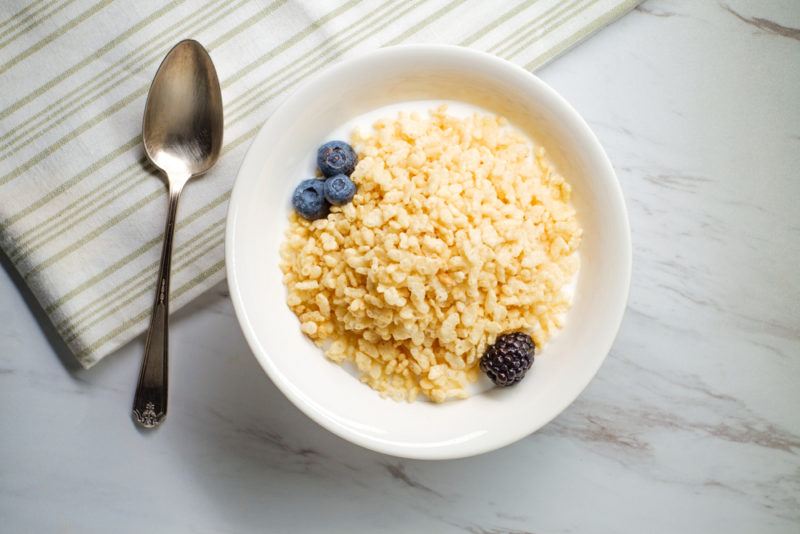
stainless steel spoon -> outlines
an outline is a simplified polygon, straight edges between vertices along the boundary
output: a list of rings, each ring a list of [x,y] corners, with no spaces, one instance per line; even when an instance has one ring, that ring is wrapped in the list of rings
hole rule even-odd
[[[168,387],[168,306],[172,244],[179,196],[188,180],[209,170],[217,160],[221,149],[223,133],[223,116],[220,86],[215,68],[209,55],[202,45],[193,40],[184,40],[177,44],[167,55],[161,64],[150,87],[143,120],[143,144],[149,160],[166,174],[169,194],[169,207],[154,306],[145,346],[145,352],[133,405],[133,417],[142,427],[151,428],[161,423],[166,416]]]

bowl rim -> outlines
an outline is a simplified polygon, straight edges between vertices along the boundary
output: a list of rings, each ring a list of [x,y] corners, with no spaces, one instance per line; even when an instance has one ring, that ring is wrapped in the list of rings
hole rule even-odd
[[[632,268],[632,249],[629,216],[619,180],[611,162],[597,137],[583,118],[564,97],[534,74],[507,60],[483,51],[448,44],[409,44],[380,48],[345,59],[306,79],[287,96],[260,128],[250,145],[235,178],[227,210],[225,240],[225,257],[227,282],[236,317],[252,353],[276,387],[303,413],[325,429],[352,443],[380,453],[406,458],[431,460],[463,458],[489,452],[509,445],[535,432],[553,420],[578,398],[592,380],[607,357],[618,334],[629,298]],[[390,61],[397,56],[409,53],[437,54],[444,58],[460,56],[479,62],[509,69],[527,78],[526,83],[532,84],[558,103],[564,113],[570,115],[574,125],[598,152],[604,168],[597,173],[611,178],[610,188],[620,207],[625,239],[622,245],[624,256],[621,261],[624,271],[617,274],[623,278],[624,297],[620,299],[617,309],[611,310],[616,326],[606,346],[602,347],[603,356],[594,363],[594,368],[575,389],[575,394],[540,425],[520,426],[514,431],[499,433],[491,438],[453,452],[445,447],[429,448],[402,444],[370,437],[353,431],[310,405],[299,391],[286,381],[266,350],[259,343],[244,306],[237,274],[235,253],[236,224],[240,200],[246,193],[241,176],[264,159],[255,151],[260,139],[267,135],[269,126],[286,108],[286,101],[303,95],[309,88],[336,76],[342,70],[347,69],[358,63],[367,63],[377,60]]]

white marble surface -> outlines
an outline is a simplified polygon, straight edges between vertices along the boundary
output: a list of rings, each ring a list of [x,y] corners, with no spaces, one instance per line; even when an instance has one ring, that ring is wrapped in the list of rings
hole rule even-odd
[[[327,433],[289,404],[263,374],[241,336],[223,285],[173,319],[171,412],[166,426],[154,433],[138,433],[127,416],[142,350],[138,341],[89,371],[78,370],[45,325],[6,263],[0,273],[0,522],[3,532],[592,532],[800,532],[800,131],[800,5],[795,0],[721,3],[705,1],[650,1],[541,71],[541,76],[564,94],[592,124],[618,170],[630,211],[634,245],[634,273],[629,308],[614,349],[597,377],[575,404],[542,431],[508,448],[475,458],[445,462],[402,461],[362,450]]]

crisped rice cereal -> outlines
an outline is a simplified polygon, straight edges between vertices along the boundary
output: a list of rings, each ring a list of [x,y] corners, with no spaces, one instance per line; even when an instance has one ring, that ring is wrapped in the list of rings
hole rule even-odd
[[[563,290],[579,268],[576,252],[582,235],[569,199],[571,187],[550,165],[542,148],[534,149],[530,141],[497,116],[474,114],[465,118],[454,117],[442,106],[426,115],[404,113],[376,122],[370,132],[355,131],[351,141],[360,158],[352,178],[359,188],[351,204],[332,208],[329,217],[310,222],[292,213],[281,252],[281,266],[288,291],[287,303],[300,320],[302,331],[335,362],[354,362],[362,381],[392,399],[413,401],[420,393],[436,402],[467,397],[466,385],[477,380],[479,358],[500,332],[525,331],[541,347],[561,324],[570,300]]]

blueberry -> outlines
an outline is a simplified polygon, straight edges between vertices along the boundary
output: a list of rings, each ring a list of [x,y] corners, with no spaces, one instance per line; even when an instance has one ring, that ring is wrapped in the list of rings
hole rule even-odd
[[[317,164],[321,172],[327,177],[343,174],[349,176],[354,171],[357,161],[357,157],[352,147],[348,144],[342,141],[331,141],[324,144],[318,149]]]
[[[292,203],[295,209],[300,215],[309,220],[314,220],[327,216],[329,209],[329,205],[324,196],[324,182],[319,179],[308,179],[301,182],[296,188],[292,197]]]
[[[349,177],[343,174],[339,174],[326,179],[324,183],[324,195],[326,200],[332,205],[341,206],[351,201],[356,191],[356,186]]]

